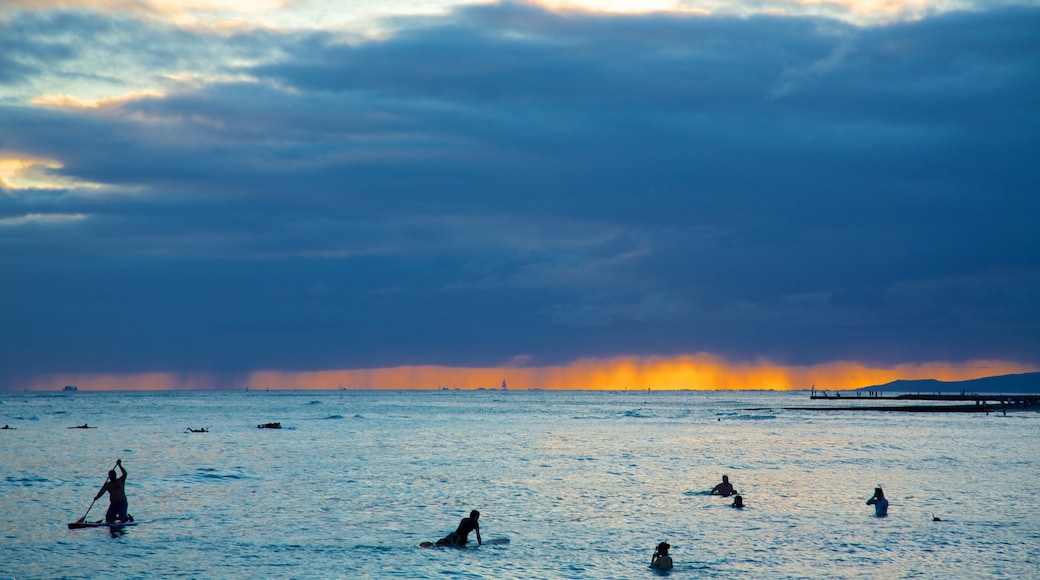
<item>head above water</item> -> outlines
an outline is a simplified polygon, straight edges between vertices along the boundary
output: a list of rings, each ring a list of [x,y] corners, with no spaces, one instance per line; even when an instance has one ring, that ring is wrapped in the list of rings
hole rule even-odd
[[[881,487],[876,487],[874,492],[874,496],[877,497],[884,497],[884,493]]]
[[[472,510],[469,515],[470,519],[476,520],[479,518],[480,514],[481,513],[477,510]]]
[[[722,476],[722,481],[725,482],[729,482],[727,474]]]
[[[667,555],[671,545],[666,542],[662,542],[657,545],[656,550],[657,555]]]

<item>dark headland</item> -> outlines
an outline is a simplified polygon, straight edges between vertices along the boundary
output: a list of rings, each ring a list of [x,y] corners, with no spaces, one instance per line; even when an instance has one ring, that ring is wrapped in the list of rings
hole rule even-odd
[[[943,393],[988,394],[993,393],[1016,394],[1040,394],[1040,372],[1027,373],[996,376],[962,381],[941,381],[933,379],[917,380],[898,380],[882,385],[864,387],[852,392],[897,393]]]

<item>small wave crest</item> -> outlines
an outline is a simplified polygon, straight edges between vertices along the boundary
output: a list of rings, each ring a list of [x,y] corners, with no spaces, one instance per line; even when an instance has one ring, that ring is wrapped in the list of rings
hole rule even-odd
[[[199,468],[194,474],[186,474],[183,478],[196,482],[214,482],[228,480],[239,480],[248,479],[248,477],[240,472],[226,472],[211,468]]]
[[[765,414],[749,414],[730,412],[716,413],[716,417],[720,418],[724,418],[728,420],[752,420],[750,421],[776,419],[777,415],[769,413]]]
[[[9,476],[4,479],[4,483],[8,485],[26,487],[30,487],[43,484],[50,483],[50,479],[38,476],[16,477]]]

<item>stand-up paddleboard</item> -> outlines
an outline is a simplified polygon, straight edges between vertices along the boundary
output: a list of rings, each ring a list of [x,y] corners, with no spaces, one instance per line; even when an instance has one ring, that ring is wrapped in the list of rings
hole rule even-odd
[[[69,529],[96,528],[118,528],[137,525],[144,522],[135,521],[119,522],[102,522],[75,522],[67,524]]]
[[[427,541],[419,544],[419,548],[454,548],[479,547],[479,545],[473,542],[460,546],[451,546],[447,545],[443,546],[439,546],[432,542]],[[509,538],[501,537],[483,541],[483,546],[494,545],[507,545],[511,542]]]

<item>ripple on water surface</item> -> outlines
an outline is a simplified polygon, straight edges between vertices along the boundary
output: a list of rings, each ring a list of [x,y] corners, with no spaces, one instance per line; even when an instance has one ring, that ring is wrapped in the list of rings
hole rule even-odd
[[[668,540],[676,563],[671,577],[827,578],[842,577],[1030,577],[1035,571],[1040,512],[1027,482],[1040,479],[1038,415],[990,416],[843,413],[827,415],[781,410],[803,402],[802,396],[789,394],[474,392],[429,393],[81,393],[74,397],[4,396],[7,416],[39,417],[0,439],[0,485],[3,504],[31,508],[11,511],[0,528],[4,546],[0,574],[18,577],[184,577],[623,578],[644,576],[654,545]],[[146,522],[114,537],[105,530],[68,530],[66,524],[82,516],[117,456],[127,465],[130,512]],[[422,550],[417,544],[451,533],[470,509],[480,509],[483,538],[509,537],[510,545],[458,550]],[[731,509],[731,499],[706,494],[724,473],[744,496],[746,510]],[[876,518],[865,500],[881,482],[892,504],[888,518]],[[66,431],[72,414],[100,427],[88,433]],[[264,431],[255,426],[271,419],[294,429]],[[184,425],[211,425],[205,436],[184,433]]]

